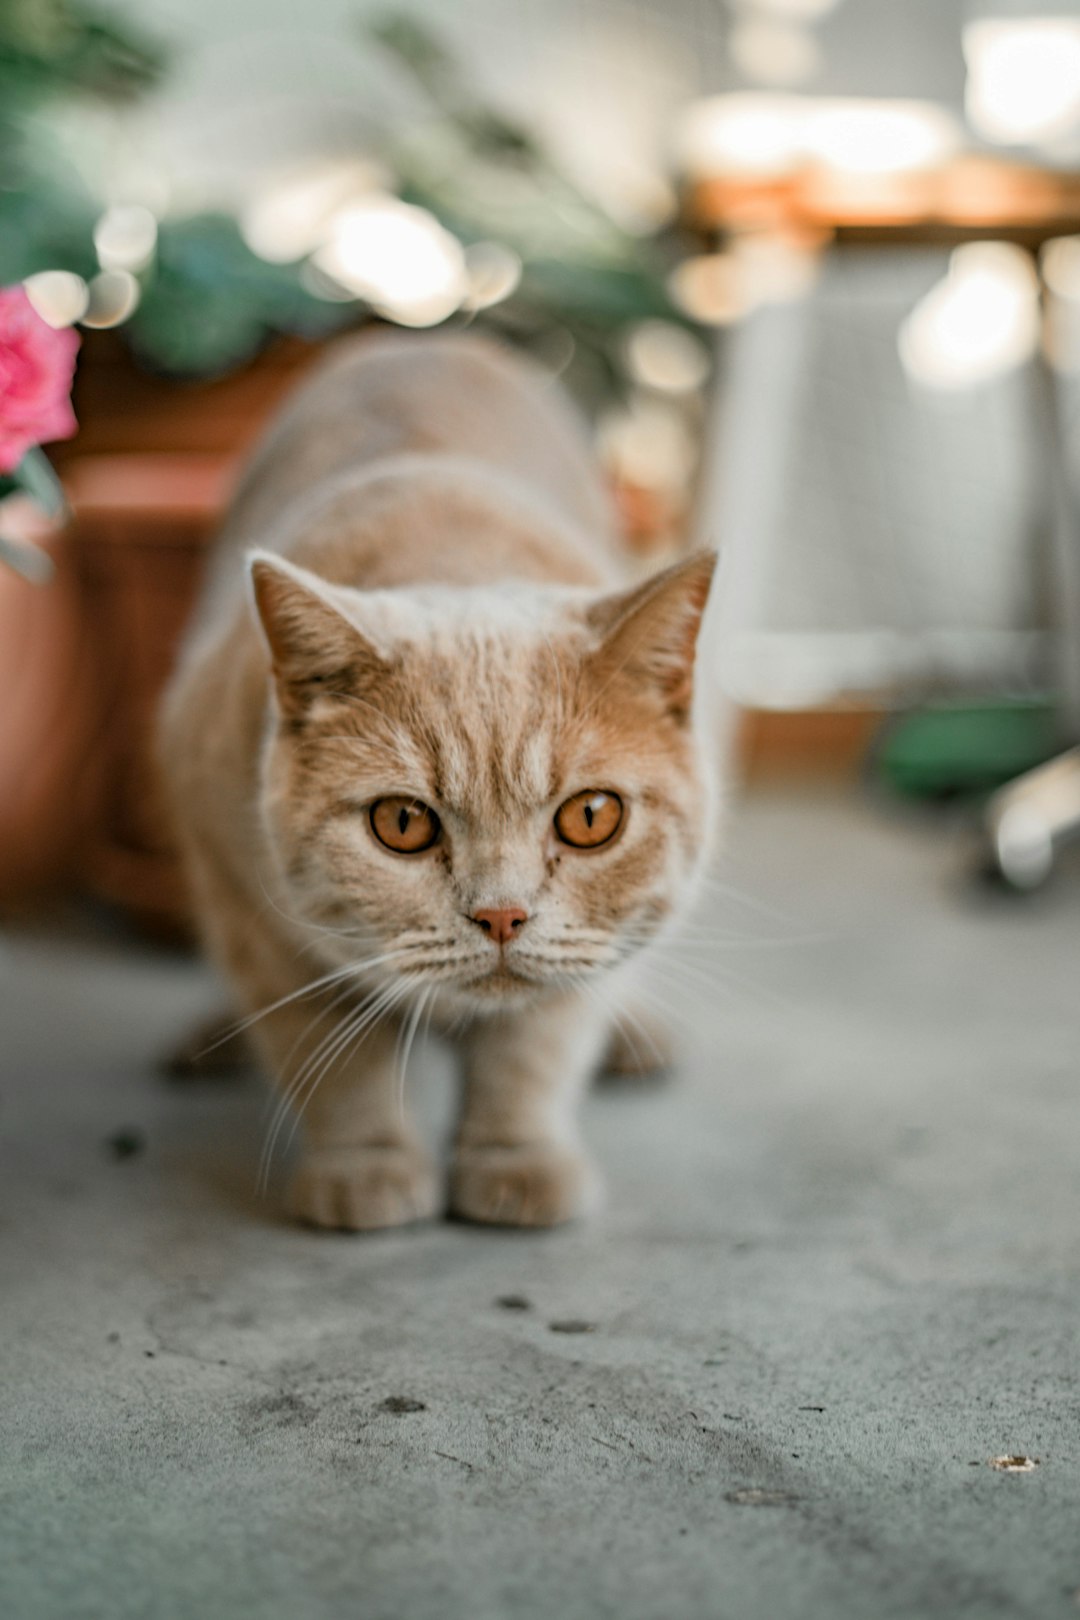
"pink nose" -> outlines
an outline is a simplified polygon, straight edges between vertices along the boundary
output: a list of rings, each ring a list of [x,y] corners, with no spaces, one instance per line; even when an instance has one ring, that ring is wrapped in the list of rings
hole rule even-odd
[[[476,911],[472,916],[472,920],[481,927],[491,940],[501,946],[511,939],[522,927],[528,919],[528,915],[524,910],[515,908],[484,908]]]

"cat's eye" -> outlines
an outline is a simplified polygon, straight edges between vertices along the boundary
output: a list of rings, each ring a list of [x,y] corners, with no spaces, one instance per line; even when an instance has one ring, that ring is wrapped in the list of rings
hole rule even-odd
[[[614,837],[623,820],[623,804],[617,795],[599,790],[584,790],[571,797],[558,810],[555,817],[555,827],[559,837],[566,843],[577,848],[591,848],[604,844]]]
[[[420,801],[401,796],[395,796],[378,800],[370,809],[370,824],[375,835],[384,846],[399,853],[418,853],[431,847],[439,837],[440,823],[434,811]]]

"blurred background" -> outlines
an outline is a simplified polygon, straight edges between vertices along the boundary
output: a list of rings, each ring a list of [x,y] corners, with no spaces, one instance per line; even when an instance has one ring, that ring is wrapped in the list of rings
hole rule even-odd
[[[1080,2],[1041,0],[0,0],[0,1388],[0,1612],[23,1620],[403,1617],[841,1620],[1075,1616],[1080,1595],[1077,1373],[1080,1219],[1076,914],[1080,812]],[[665,942],[635,994],[681,1037],[674,1086],[596,1086],[583,1101],[583,1130],[610,1186],[604,1214],[554,1235],[485,1231],[446,1221],[347,1242],[287,1224],[277,1211],[292,1138],[236,1043],[208,1051],[223,988],[195,958],[151,761],[153,719],[236,468],[269,415],[337,333],[387,322],[406,328],[478,326],[530,352],[581,402],[639,571],[705,543],[722,553],[706,653],[730,701],[737,774],[721,858],[683,939]],[[447,1142],[456,1082],[448,1051],[419,1039],[407,1079],[426,1142]]]
[[[457,5],[275,0],[10,0],[0,19],[0,286],[21,286],[49,328],[79,333],[74,435],[8,470],[0,506],[0,899],[20,904],[52,887],[78,887],[168,929],[184,908],[158,808],[148,745],[153,713],[238,461],[276,404],[335,333],[378,321],[411,327],[480,325],[527,349],[573,390],[589,417],[635,560],[654,568],[691,543],[721,547],[726,583],[716,636],[720,678],[740,709],[739,751],[747,777],[867,775],[897,797],[971,805],[1070,746],[1080,725],[1080,560],[1073,463],[1080,366],[1080,7],[1004,0],[466,0]],[[987,853],[1022,885],[1041,881],[1077,815],[1076,755],[1067,754]]]

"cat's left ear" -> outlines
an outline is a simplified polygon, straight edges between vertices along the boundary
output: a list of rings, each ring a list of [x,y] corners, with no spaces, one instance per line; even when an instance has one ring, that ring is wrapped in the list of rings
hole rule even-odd
[[[331,587],[319,577],[276,555],[254,551],[247,558],[253,605],[265,641],[282,711],[295,718],[304,714],[315,701],[331,691],[348,694],[375,681],[387,671],[381,655],[334,601]]]
[[[592,657],[599,674],[609,681],[621,674],[653,688],[673,717],[683,723],[688,718],[692,702],[694,664],[698,635],[717,559],[714,551],[701,551],[656,575],[630,591],[604,597],[590,607],[587,620],[602,636],[600,647]]]

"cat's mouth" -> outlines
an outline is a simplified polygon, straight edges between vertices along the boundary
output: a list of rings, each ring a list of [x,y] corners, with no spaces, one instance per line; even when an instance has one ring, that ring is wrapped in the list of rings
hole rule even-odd
[[[494,963],[486,970],[463,981],[463,986],[471,990],[491,991],[496,992],[510,988],[517,989],[536,985],[540,980],[534,975],[522,973],[512,963],[502,960]]]
[[[584,973],[596,971],[605,964],[577,956],[567,959],[515,952],[503,953],[484,970],[459,980],[462,989],[488,996],[541,990],[579,979]]]

